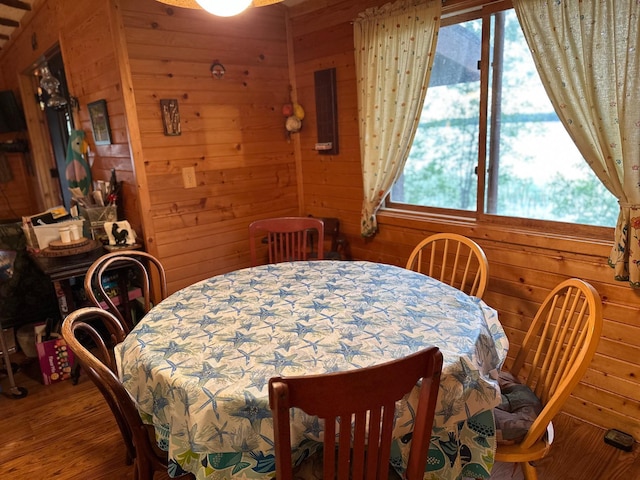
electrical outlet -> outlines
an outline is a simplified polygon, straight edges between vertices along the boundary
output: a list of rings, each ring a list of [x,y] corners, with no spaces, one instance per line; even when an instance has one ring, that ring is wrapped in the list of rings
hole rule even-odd
[[[634,440],[632,436],[624,432],[620,431],[616,429],[611,429],[606,432],[604,439],[605,443],[606,443],[622,450],[629,452],[631,451],[634,443]]]
[[[182,172],[183,182],[184,188],[195,188],[197,185],[195,173],[195,167],[183,167]]]

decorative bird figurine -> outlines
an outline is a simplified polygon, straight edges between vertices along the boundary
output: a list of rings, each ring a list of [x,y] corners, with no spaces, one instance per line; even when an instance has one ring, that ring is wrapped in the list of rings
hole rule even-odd
[[[115,244],[119,246],[121,245],[125,245],[126,243],[129,232],[125,229],[119,230],[119,226],[117,222],[114,222],[112,226],[112,234],[115,240]]]
[[[67,149],[66,160],[66,177],[70,188],[79,188],[85,196],[89,195],[92,182],[91,170],[85,156],[88,149],[88,144],[85,138],[85,132],[82,130],[73,130],[70,135]]]

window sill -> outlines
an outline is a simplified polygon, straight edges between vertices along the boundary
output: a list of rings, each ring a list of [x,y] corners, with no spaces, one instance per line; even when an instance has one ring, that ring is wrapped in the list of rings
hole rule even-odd
[[[501,217],[497,217],[495,222],[462,216],[448,215],[388,208],[383,208],[377,214],[378,225],[383,227],[386,225],[434,232],[449,231],[465,235],[478,240],[496,241],[509,244],[552,249],[566,252],[608,256],[613,244],[614,228],[579,225],[574,225],[548,221],[530,221]]]

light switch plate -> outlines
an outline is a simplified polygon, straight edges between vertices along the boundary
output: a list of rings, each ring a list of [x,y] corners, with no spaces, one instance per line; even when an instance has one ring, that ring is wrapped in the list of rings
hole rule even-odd
[[[183,182],[184,188],[195,188],[197,185],[195,173],[195,167],[184,167],[182,170]]]

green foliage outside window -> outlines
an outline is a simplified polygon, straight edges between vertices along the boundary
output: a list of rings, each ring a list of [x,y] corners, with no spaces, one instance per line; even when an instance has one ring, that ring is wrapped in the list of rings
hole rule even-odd
[[[617,201],[593,174],[562,126],[540,82],[514,12],[510,10],[505,13],[503,71],[500,92],[492,91],[490,95],[500,95],[499,109],[488,114],[499,116],[497,154],[487,161],[489,171],[493,160],[498,184],[494,202],[486,201],[489,214],[594,225],[615,226],[618,213]],[[473,63],[463,59],[455,62],[455,56],[474,50],[480,60],[480,19],[441,28],[451,30],[440,38],[430,84],[419,127],[403,174],[392,190],[391,201],[429,207],[475,211],[477,203],[477,186],[478,144],[480,124],[480,77],[468,66]],[[464,48],[460,48],[460,41],[468,42]],[[490,138],[491,124],[486,127]]]

